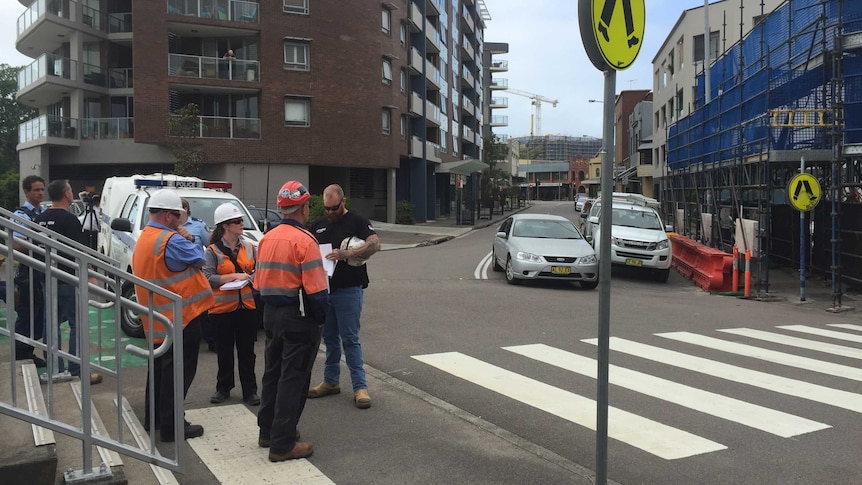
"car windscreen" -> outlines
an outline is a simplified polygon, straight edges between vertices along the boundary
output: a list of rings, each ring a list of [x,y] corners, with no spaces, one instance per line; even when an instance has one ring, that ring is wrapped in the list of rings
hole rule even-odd
[[[649,211],[645,211],[622,208],[612,208],[612,225],[626,227],[630,227],[653,230],[662,230],[662,225],[655,213]]]
[[[251,219],[242,206],[235,200],[219,198],[195,197],[183,197],[189,204],[189,212],[192,217],[202,220],[211,232],[215,227],[214,216],[215,209],[220,205],[227,202],[236,206],[243,215],[243,230],[257,230],[256,226]],[[148,217],[142,219],[142,226],[147,223]]]
[[[565,221],[528,219],[516,221],[511,234],[515,237],[534,238],[567,239],[581,239],[583,238],[571,222]]]

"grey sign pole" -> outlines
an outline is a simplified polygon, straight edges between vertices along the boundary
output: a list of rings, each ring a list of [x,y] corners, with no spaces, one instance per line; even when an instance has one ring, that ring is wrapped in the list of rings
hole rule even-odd
[[[608,400],[609,362],[609,341],[611,286],[611,266],[610,253],[612,196],[613,188],[613,158],[615,150],[614,129],[615,96],[616,84],[616,70],[608,69],[604,74],[603,152],[600,177],[601,183],[601,199],[599,255],[598,353],[596,447],[596,485],[605,485],[607,481]]]

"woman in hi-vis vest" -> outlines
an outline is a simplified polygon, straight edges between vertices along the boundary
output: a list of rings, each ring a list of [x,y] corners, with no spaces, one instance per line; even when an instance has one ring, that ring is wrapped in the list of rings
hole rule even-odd
[[[216,208],[214,215],[216,226],[210,237],[209,244],[205,253],[206,263],[202,269],[213,289],[215,304],[209,313],[215,341],[218,363],[216,390],[210,401],[214,403],[222,403],[230,397],[230,391],[235,387],[234,370],[234,351],[235,347],[243,401],[252,406],[260,405],[254,368],[256,359],[254,345],[258,323],[258,317],[252,293],[252,286],[256,257],[254,245],[242,238],[245,222],[242,211],[231,203],[225,203]]]

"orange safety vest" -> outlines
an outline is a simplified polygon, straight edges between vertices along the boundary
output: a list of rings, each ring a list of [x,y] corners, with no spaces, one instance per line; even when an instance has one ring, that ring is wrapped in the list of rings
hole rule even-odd
[[[238,290],[222,290],[217,288],[213,289],[215,304],[210,310],[211,314],[229,313],[239,308],[240,300],[245,309],[256,309],[252,293],[251,285],[247,285]],[[255,267],[254,253],[252,245],[246,241],[241,241],[241,249],[237,254],[237,262],[241,270],[248,274],[254,273]],[[221,251],[216,244],[209,245],[216,257],[216,274],[228,274],[237,273],[236,268],[230,258]]]
[[[137,240],[132,260],[133,274],[165,289],[182,296],[182,326],[184,327],[195,318],[212,307],[214,303],[212,291],[209,282],[199,268],[191,266],[180,272],[171,271],[167,266],[165,259],[165,249],[170,237],[178,233],[147,225]],[[146,312],[140,314],[146,336],[155,343],[162,343],[167,331],[160,321],[150,322]],[[152,294],[152,304],[154,310],[176,323],[173,312],[173,303],[164,296]],[[136,295],[139,303],[147,307],[150,303],[150,292],[136,285]]]
[[[299,304],[299,293],[301,288],[306,294],[312,294],[327,290],[327,276],[323,266],[320,250],[317,241],[310,232],[289,224],[281,224],[268,232],[258,246],[255,286],[263,297],[270,296],[282,296]]]

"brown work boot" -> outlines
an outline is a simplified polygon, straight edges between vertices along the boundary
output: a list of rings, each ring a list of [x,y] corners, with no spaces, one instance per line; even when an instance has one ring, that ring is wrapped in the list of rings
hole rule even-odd
[[[270,451],[269,454],[269,460],[272,462],[277,462],[302,458],[307,458],[313,454],[313,447],[311,443],[305,442],[296,442],[292,450],[285,453],[277,453]]]
[[[362,409],[366,409],[371,407],[371,399],[368,394],[367,389],[360,389],[354,392],[354,399],[356,407]]]
[[[340,394],[340,386],[337,384],[329,384],[324,381],[309,390],[307,396],[309,398],[317,398],[326,396],[332,394]]]

